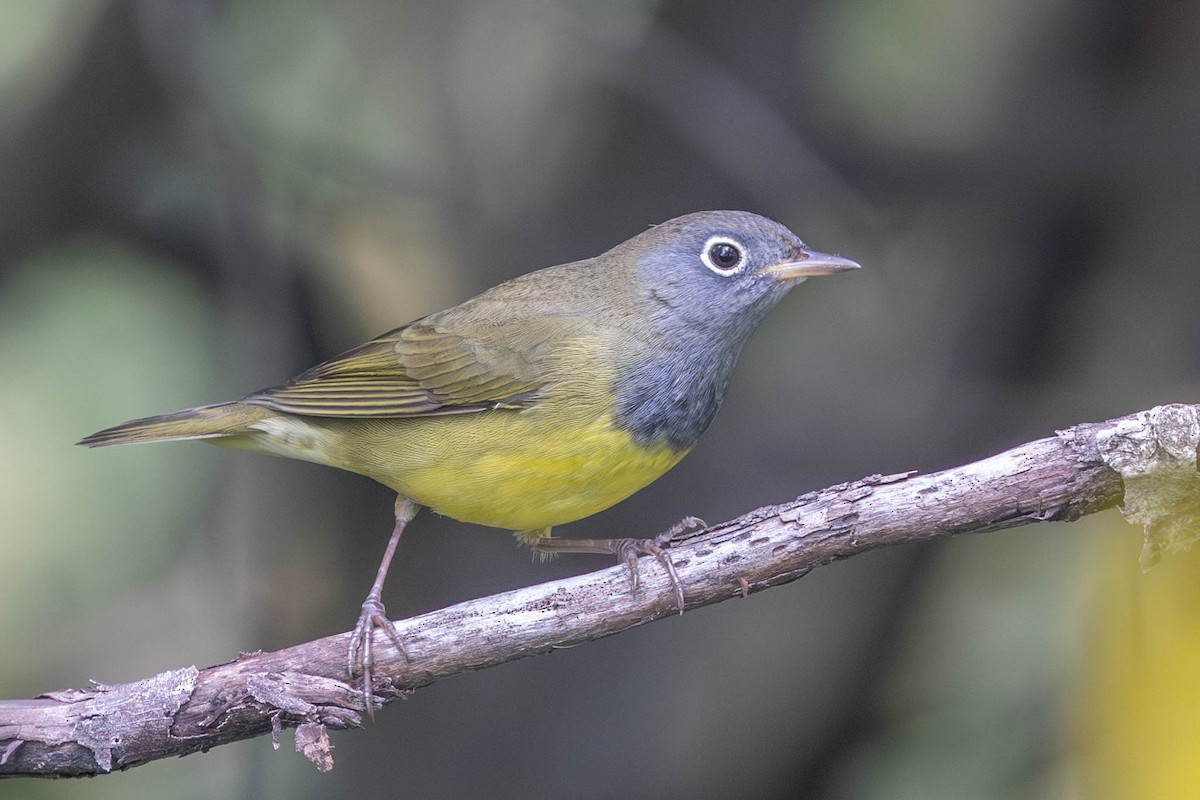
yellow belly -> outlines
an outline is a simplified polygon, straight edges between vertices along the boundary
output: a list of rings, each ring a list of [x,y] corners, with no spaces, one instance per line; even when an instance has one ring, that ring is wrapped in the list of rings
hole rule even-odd
[[[663,446],[648,449],[635,443],[629,434],[613,427],[608,414],[586,421],[576,419],[550,422],[540,408],[521,412],[503,411],[412,419],[363,420],[335,426],[339,446],[332,449],[328,463],[370,476],[416,502],[457,520],[518,531],[538,530],[586,517],[617,503],[664,474],[687,453]]]

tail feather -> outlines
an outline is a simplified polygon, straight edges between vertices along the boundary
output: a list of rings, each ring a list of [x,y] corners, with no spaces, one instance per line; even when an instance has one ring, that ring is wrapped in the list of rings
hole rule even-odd
[[[219,438],[238,436],[247,433],[247,426],[261,415],[256,408],[235,402],[192,408],[168,414],[132,420],[94,433],[81,439],[78,444],[90,447],[165,441]]]

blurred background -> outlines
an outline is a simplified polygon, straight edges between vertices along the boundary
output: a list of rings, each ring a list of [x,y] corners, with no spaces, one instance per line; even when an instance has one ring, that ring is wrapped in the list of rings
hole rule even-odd
[[[865,473],[949,468],[1080,423],[1200,395],[1200,4],[1106,0],[818,0],[811,2],[248,0],[178,3],[89,0],[11,0],[0,7],[0,698],[18,698],[95,681],[122,682],[344,631],[352,624],[390,532],[392,498],[380,485],[330,469],[189,443],[85,452],[74,440],[121,420],[234,397],[271,385],[377,334],[532,269],[596,254],[661,220],[698,209],[743,208],[779,219],[817,248],[860,260],[862,272],[807,284],[771,315],[745,353],[723,412],[695,452],[663,480],[609,511],[559,530],[572,537],[650,535],[690,513],[713,522]],[[335,734],[335,769],[327,775],[263,738],[86,782],[3,782],[0,798],[638,797],[979,798],[1200,797],[1200,560],[1183,555],[1140,573],[1141,533],[1112,511],[1085,520],[869,553],[816,571],[800,582],[590,644],[436,684],[389,708],[364,731]],[[384,599],[395,617],[607,565],[582,555],[538,564],[507,535],[425,515],[405,538]]]

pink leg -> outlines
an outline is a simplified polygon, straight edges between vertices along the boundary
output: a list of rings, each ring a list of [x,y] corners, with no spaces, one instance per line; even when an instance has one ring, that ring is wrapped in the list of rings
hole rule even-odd
[[[398,496],[395,508],[395,525],[373,584],[361,608],[361,612],[350,639],[348,654],[348,669],[351,680],[361,672],[363,697],[368,716],[373,718],[374,702],[372,679],[372,668],[374,661],[372,635],[376,628],[382,629],[388,636],[398,651],[407,658],[398,632],[393,624],[387,617],[381,598],[383,584],[403,531],[421,507],[406,498]]]
[[[639,584],[638,558],[642,555],[653,555],[668,573],[675,593],[675,598],[680,614],[684,612],[685,602],[682,586],[675,567],[666,549],[673,537],[690,530],[704,529],[707,524],[694,517],[687,517],[670,529],[653,538],[643,539],[631,538],[597,539],[541,538],[530,542],[530,546],[539,552],[556,553],[588,553],[611,554],[629,566],[632,590],[636,591]]]

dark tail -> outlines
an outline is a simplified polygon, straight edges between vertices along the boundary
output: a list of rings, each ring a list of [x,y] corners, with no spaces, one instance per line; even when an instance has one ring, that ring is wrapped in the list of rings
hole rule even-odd
[[[169,414],[133,420],[94,433],[80,440],[77,444],[92,447],[150,442],[231,437],[246,433],[248,425],[264,416],[264,409],[236,402],[187,409]]]

